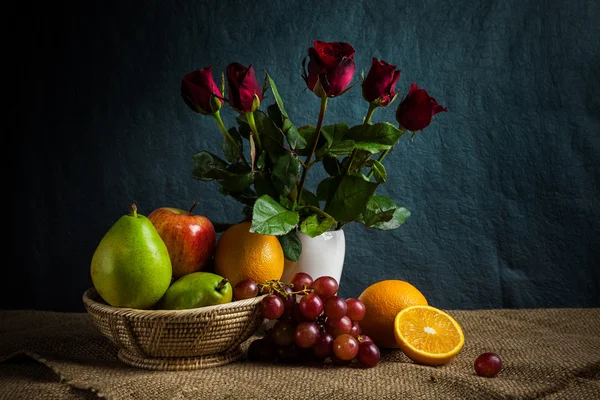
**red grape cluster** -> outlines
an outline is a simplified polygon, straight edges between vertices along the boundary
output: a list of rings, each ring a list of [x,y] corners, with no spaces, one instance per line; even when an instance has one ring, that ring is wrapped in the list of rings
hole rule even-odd
[[[323,361],[330,359],[334,365],[349,365],[355,358],[361,367],[372,368],[379,362],[380,354],[379,349],[368,336],[362,335],[359,323],[364,317],[366,310],[365,305],[356,298],[345,299],[336,295],[338,290],[338,282],[330,276],[324,276],[313,280],[307,273],[296,273],[289,284],[284,284],[278,281],[271,281],[258,285],[250,280],[240,282],[234,289],[233,295],[236,300],[254,297],[260,292],[268,294],[260,303],[260,309],[264,317],[270,320],[275,320],[274,324],[268,328],[265,337],[252,342],[248,351],[248,358],[255,361],[293,363],[304,360]]]

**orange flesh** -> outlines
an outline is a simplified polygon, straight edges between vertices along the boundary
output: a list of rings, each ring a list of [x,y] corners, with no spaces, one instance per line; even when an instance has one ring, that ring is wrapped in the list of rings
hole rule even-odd
[[[416,349],[422,351],[432,354],[443,354],[451,351],[458,346],[461,340],[461,336],[454,324],[447,318],[443,315],[429,309],[416,308],[409,313],[404,314],[400,322],[400,331],[402,335],[409,344]]]

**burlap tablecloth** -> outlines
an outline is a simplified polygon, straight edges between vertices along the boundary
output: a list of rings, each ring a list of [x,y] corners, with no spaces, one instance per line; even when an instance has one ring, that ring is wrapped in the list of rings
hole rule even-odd
[[[331,366],[266,364],[252,363],[245,360],[217,368],[187,372],[154,372],[129,367],[118,361],[116,348],[100,334],[86,314],[25,311],[0,311],[0,399],[73,399],[102,397],[113,399],[325,399],[600,399],[600,309],[591,309],[558,309],[449,311],[464,328],[466,343],[461,353],[447,365],[437,368],[415,365],[398,350],[383,352],[381,362],[373,369]],[[476,355],[486,351],[495,351],[504,358],[504,370],[496,378],[484,378],[474,375],[473,364]]]

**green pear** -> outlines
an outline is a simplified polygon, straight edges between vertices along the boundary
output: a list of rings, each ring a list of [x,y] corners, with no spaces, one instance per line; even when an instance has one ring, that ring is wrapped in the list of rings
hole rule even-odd
[[[91,263],[91,277],[94,286],[102,298],[111,306],[144,309],[148,309],[154,306],[161,298],[167,290],[171,282],[172,274],[172,267],[167,247],[148,218],[137,213],[137,206],[133,203],[130,207],[131,214],[121,216],[104,236],[100,242],[93,255]]]
[[[189,309],[227,303],[232,301],[232,287],[228,280],[216,274],[207,272],[195,272],[183,276],[171,284],[156,308],[174,310]]]

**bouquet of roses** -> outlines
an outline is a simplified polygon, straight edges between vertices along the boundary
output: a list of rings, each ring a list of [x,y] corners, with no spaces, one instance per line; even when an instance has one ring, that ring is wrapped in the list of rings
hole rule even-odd
[[[351,84],[356,68],[353,47],[347,43],[315,41],[303,63],[303,78],[307,87],[320,101],[320,111],[315,126],[295,126],[285,109],[283,101],[271,76],[266,71],[264,83],[261,87],[251,64],[248,68],[238,63],[229,64],[222,76],[220,87],[214,82],[211,66],[185,74],[181,84],[181,94],[187,105],[195,112],[213,117],[223,134],[223,158],[204,150],[194,155],[193,177],[199,180],[219,182],[221,194],[231,196],[243,204],[244,218],[252,221],[251,231],[279,237],[286,258],[297,262],[302,244],[296,234],[297,229],[313,238],[332,229],[341,229],[346,223],[357,222],[374,229],[388,230],[400,227],[411,214],[407,209],[398,205],[390,198],[376,193],[378,186],[386,182],[387,174],[383,161],[408,130],[414,134],[430,125],[433,115],[447,110],[424,90],[413,83],[396,110],[397,127],[387,122],[372,123],[373,113],[380,107],[388,107],[397,97],[395,90],[400,74],[395,65],[373,58],[369,73],[359,81]],[[324,124],[328,101],[345,93],[361,81],[362,95],[368,105],[363,123],[353,126],[341,122]],[[311,193],[305,186],[309,170],[320,162],[328,174]],[[219,112],[226,102],[237,113],[236,126],[227,129]],[[264,111],[260,109],[269,88],[274,101]],[[224,97],[226,80],[229,97]]]

